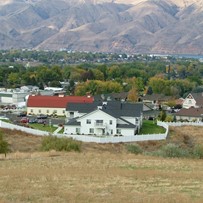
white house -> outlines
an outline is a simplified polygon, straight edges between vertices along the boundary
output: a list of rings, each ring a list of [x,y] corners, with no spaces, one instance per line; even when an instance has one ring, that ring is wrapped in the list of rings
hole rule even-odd
[[[188,109],[192,107],[197,108],[199,108],[203,106],[203,93],[190,93],[185,99],[183,103],[183,108],[184,108]]]
[[[142,123],[142,116],[143,104],[139,103],[140,104],[125,103],[113,101],[108,102],[87,104],[73,104],[69,103],[67,110],[68,120],[67,124],[64,127],[64,134],[75,134],[104,135],[124,135],[122,136],[135,135],[140,130]]]

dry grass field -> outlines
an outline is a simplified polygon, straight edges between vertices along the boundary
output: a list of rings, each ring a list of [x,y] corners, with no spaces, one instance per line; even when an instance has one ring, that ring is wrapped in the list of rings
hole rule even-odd
[[[17,132],[5,131],[6,138],[11,145],[12,153],[8,154],[6,158],[0,154],[0,202],[5,203],[14,203],[29,202],[38,203],[42,202],[87,203],[151,203],[157,203],[161,202],[172,203],[180,202],[185,203],[189,203],[193,202],[198,203],[203,202],[203,161],[196,159],[167,159],[156,157],[151,157],[140,155],[129,154],[125,149],[125,144],[114,145],[82,144],[82,152],[78,153],[74,152],[69,153],[52,151],[48,152],[38,152],[41,138]],[[151,142],[139,143],[144,147],[150,150],[170,141],[180,143],[185,141],[185,146],[192,142],[202,142],[202,128],[183,127],[184,128],[171,128],[170,140],[159,142]],[[183,137],[187,136],[190,128],[193,134],[190,139]]]

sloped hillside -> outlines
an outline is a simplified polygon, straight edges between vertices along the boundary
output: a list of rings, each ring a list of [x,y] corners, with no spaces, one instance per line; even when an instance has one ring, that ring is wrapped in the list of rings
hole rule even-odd
[[[0,49],[21,48],[27,48],[57,50],[63,48],[71,50],[107,52],[148,53],[182,53],[203,54],[203,3],[199,0],[105,0],[14,0],[0,1]]]

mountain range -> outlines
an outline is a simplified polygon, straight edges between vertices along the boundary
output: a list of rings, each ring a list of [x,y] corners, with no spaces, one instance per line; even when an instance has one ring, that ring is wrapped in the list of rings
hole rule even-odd
[[[64,49],[78,51],[106,52],[129,53],[149,53],[172,54],[203,54],[203,0],[0,0],[0,49],[19,49],[54,50]]]

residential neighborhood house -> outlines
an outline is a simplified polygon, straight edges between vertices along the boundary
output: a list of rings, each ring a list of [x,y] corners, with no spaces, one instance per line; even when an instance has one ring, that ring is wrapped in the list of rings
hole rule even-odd
[[[203,107],[203,93],[190,93],[185,99],[183,103],[183,108],[189,109],[191,107],[198,108]]]
[[[64,133],[67,134],[102,135],[119,135],[128,136],[137,134],[140,130],[142,123],[143,115],[142,117],[143,105],[144,104],[140,103],[135,104],[117,101],[110,101],[106,102],[96,102],[89,104],[75,104],[69,103],[66,109],[67,113],[68,122],[64,125]]]
[[[183,108],[175,114],[177,115],[175,116],[177,121],[182,120],[188,121],[192,121],[195,122],[193,121],[202,122],[203,120],[203,107],[201,108],[196,108],[192,107],[188,109],[184,108]]]
[[[139,99],[141,100],[141,101],[149,106],[155,110],[157,110],[161,107],[163,107],[163,105],[171,100],[175,99],[171,96],[166,96],[162,94],[150,94],[152,95],[147,94]]]

